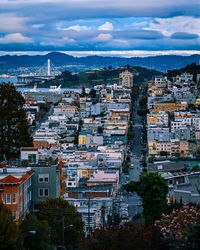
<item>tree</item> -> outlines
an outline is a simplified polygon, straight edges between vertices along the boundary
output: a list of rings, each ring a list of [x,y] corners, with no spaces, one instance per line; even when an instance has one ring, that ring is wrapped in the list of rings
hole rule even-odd
[[[96,90],[95,89],[91,89],[89,95],[93,98],[97,97],[96,96]]]
[[[133,223],[127,223],[121,226],[113,226],[109,227],[105,230],[102,228],[98,229],[86,238],[85,243],[83,249],[98,250],[112,250],[116,249],[121,250],[125,249],[128,250],[136,249],[140,250],[145,249],[164,250],[168,248],[164,244],[160,239],[160,235],[159,231],[152,226],[144,226],[138,229]]]
[[[128,173],[129,165],[128,161],[126,160],[125,160],[122,165],[123,174],[124,173]]]
[[[32,139],[29,133],[29,126],[26,118],[26,114],[23,108],[25,101],[20,92],[16,91],[16,89],[13,84],[9,83],[1,83],[0,86],[0,160],[3,160],[5,156],[8,161],[10,158],[19,156],[20,147],[25,146],[23,147],[32,146]]]
[[[79,125],[82,126],[83,124],[83,120],[80,119],[79,121]]]
[[[160,151],[160,156],[168,156],[168,152],[166,151]]]
[[[198,221],[198,223],[194,225],[194,226],[191,232],[188,237],[188,241],[186,243],[185,249],[199,250],[200,248],[200,221]]]
[[[128,131],[127,135],[128,141],[130,141],[134,138],[135,134],[133,131]]]
[[[83,97],[85,97],[86,93],[85,91],[85,87],[82,87],[82,91],[80,96]]]
[[[148,173],[140,176],[139,181],[132,181],[122,186],[122,189],[124,189],[131,192],[137,192],[140,197],[141,197],[143,206],[143,216],[145,220],[145,223],[148,224],[154,223],[155,220],[160,218],[161,214],[166,210],[167,206],[167,201],[166,197],[168,192],[168,187],[166,181],[161,176],[159,173]]]
[[[139,101],[139,105],[141,106],[146,107],[147,103],[148,96],[146,95],[142,97]]]
[[[99,134],[102,134],[104,129],[103,126],[98,126],[97,131]]]
[[[10,210],[4,205],[1,202],[0,205],[0,245],[1,249],[15,249],[15,243],[17,239],[18,233],[18,228]]]
[[[193,171],[200,171],[200,167],[197,165],[193,167],[192,170]]]
[[[175,209],[169,214],[162,214],[161,219],[157,221],[156,222],[155,224],[161,232],[163,239],[169,242],[169,246],[173,249],[180,249],[184,247],[185,246],[189,236],[193,229],[195,224],[200,220],[200,209],[197,208],[192,206],[191,207],[185,204],[184,205],[181,209]]]
[[[148,109],[139,109],[137,112],[138,115],[140,116],[144,116],[150,111]]]
[[[38,204],[39,210],[38,215],[38,219],[43,221],[47,221],[50,228],[50,237],[51,243],[57,246],[59,245],[63,245],[67,248],[74,247],[74,248],[78,247],[83,240],[84,236],[83,227],[84,223],[82,221],[81,215],[77,212],[74,206],[69,204],[68,202],[59,198],[54,199],[52,198]]]
[[[50,231],[50,227],[48,225],[47,221],[42,221],[38,220],[35,214],[28,214],[25,218],[20,224],[19,226],[20,228],[20,237],[22,240],[23,247],[26,249],[35,250],[46,250],[50,243],[49,235]]]

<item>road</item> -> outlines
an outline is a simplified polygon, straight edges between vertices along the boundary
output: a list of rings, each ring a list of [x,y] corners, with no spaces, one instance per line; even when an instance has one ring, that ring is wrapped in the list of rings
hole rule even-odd
[[[130,143],[130,161],[129,174],[123,181],[127,182],[132,180],[136,181],[138,180],[142,170],[141,164],[142,152],[143,148],[142,143],[142,132],[143,124],[142,117],[140,117],[137,113],[138,109],[140,108],[139,105],[139,101],[142,96],[141,94],[140,94],[137,101],[135,102],[134,109],[134,120],[133,131],[135,135],[133,139]],[[137,194],[137,193],[133,192],[122,197],[122,203],[124,203],[128,204],[128,208],[129,220],[133,220],[131,219],[137,214],[142,212],[142,207],[140,198]]]
[[[137,113],[137,112],[139,108],[139,101],[142,96],[140,94],[138,98],[139,99],[135,102],[134,109],[134,120],[135,122],[132,128],[135,135],[132,141],[131,142],[130,148],[131,158],[131,164],[133,164],[133,168],[130,168],[129,172],[130,178],[130,180],[135,180],[137,181],[141,172],[141,159],[143,146],[142,145],[142,132],[143,124],[142,117],[140,117]]]
[[[34,129],[33,130],[32,135],[34,135],[39,128],[40,128],[41,124],[45,122],[47,119],[48,121],[48,117],[53,114],[54,105],[52,103],[51,105],[48,112],[46,112],[42,119],[38,122],[37,123]]]

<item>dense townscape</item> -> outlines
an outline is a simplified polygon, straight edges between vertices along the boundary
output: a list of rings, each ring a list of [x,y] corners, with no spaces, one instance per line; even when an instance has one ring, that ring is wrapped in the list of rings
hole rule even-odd
[[[0,0],[0,246],[0,250],[200,250],[200,1],[194,0],[123,0]]]
[[[127,67],[123,67],[119,77],[118,84],[99,84],[90,89],[83,87],[81,91],[73,90],[62,91],[61,87],[53,86],[49,90],[40,91],[35,87],[23,92],[22,110],[26,113],[26,121],[29,125],[30,139],[26,134],[26,143],[15,142],[14,147],[7,142],[18,130],[11,134],[17,125],[16,118],[5,117],[8,112],[9,103],[17,97],[9,97],[5,96],[1,102],[5,123],[1,122],[1,152],[0,175],[0,199],[4,207],[8,208],[12,213],[14,224],[19,226],[21,232],[15,242],[20,249],[43,249],[94,249],[113,249],[118,239],[108,247],[108,237],[115,239],[112,230],[119,230],[119,234],[131,235],[123,236],[128,245],[123,245],[118,248],[130,249],[138,244],[138,249],[147,249],[142,244],[142,232],[150,232],[148,249],[179,249],[185,245],[187,240],[193,226],[198,222],[200,215],[199,209],[200,201],[200,169],[199,165],[200,145],[200,106],[199,87],[200,74],[195,75],[184,72],[170,79],[165,76],[157,76],[154,80],[148,81],[148,85],[136,86],[133,81],[133,73],[129,72]],[[12,84],[1,83],[1,92],[18,93]],[[139,238],[137,243],[132,243],[136,236],[133,232],[137,232]],[[39,248],[34,245],[36,238],[40,239]],[[185,225],[178,217],[184,213]],[[102,234],[105,239],[103,243],[98,234]],[[144,224],[152,227],[139,229]],[[172,229],[177,228],[177,233],[172,235]],[[100,248],[95,246],[95,236]],[[26,126],[22,130],[25,136]],[[177,218],[179,224],[173,224]],[[173,213],[175,218],[171,220]],[[85,236],[87,240],[83,244]]]

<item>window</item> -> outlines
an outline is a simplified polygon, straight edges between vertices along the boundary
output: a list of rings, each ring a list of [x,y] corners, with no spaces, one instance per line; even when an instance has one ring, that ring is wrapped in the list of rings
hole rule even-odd
[[[49,189],[45,188],[40,188],[39,191],[39,196],[41,197],[45,197],[49,196]]]
[[[43,189],[39,189],[39,196],[43,196]]]
[[[12,213],[15,220],[16,220],[17,211],[15,210],[13,210]]]
[[[5,195],[6,194],[2,193],[2,202],[5,203]]]
[[[48,177],[44,177],[44,182],[48,182],[49,178]]]
[[[32,163],[36,163],[36,154],[28,154],[28,161]]]
[[[16,200],[17,196],[16,193],[13,193],[13,196],[12,203],[16,204],[15,203],[18,201]]]
[[[38,177],[38,182],[43,183],[43,182],[48,183],[49,181],[49,174],[39,174]]]
[[[6,202],[7,204],[11,204],[11,194],[9,193],[7,194],[6,195]]]
[[[45,196],[49,196],[49,190],[47,189],[45,189]]]
[[[20,213],[22,210],[22,201],[20,201]]]

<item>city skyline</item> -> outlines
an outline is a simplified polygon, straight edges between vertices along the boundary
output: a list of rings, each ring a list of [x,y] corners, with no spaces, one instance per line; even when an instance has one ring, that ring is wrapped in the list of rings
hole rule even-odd
[[[109,2],[103,1],[73,0],[69,0],[65,1],[61,0],[37,0],[33,1],[15,0],[2,0],[0,4],[1,11],[0,18],[0,54],[23,51],[27,53],[34,51],[41,53],[41,51],[63,51],[72,55],[81,56],[90,54],[122,56],[142,56],[162,54],[181,54],[185,55],[199,53],[200,49],[200,33],[199,28],[200,24],[199,1],[193,0],[189,2],[184,0],[172,1],[162,1],[154,0],[150,2],[146,0],[140,1],[134,1],[126,0],[122,2],[110,0]]]

